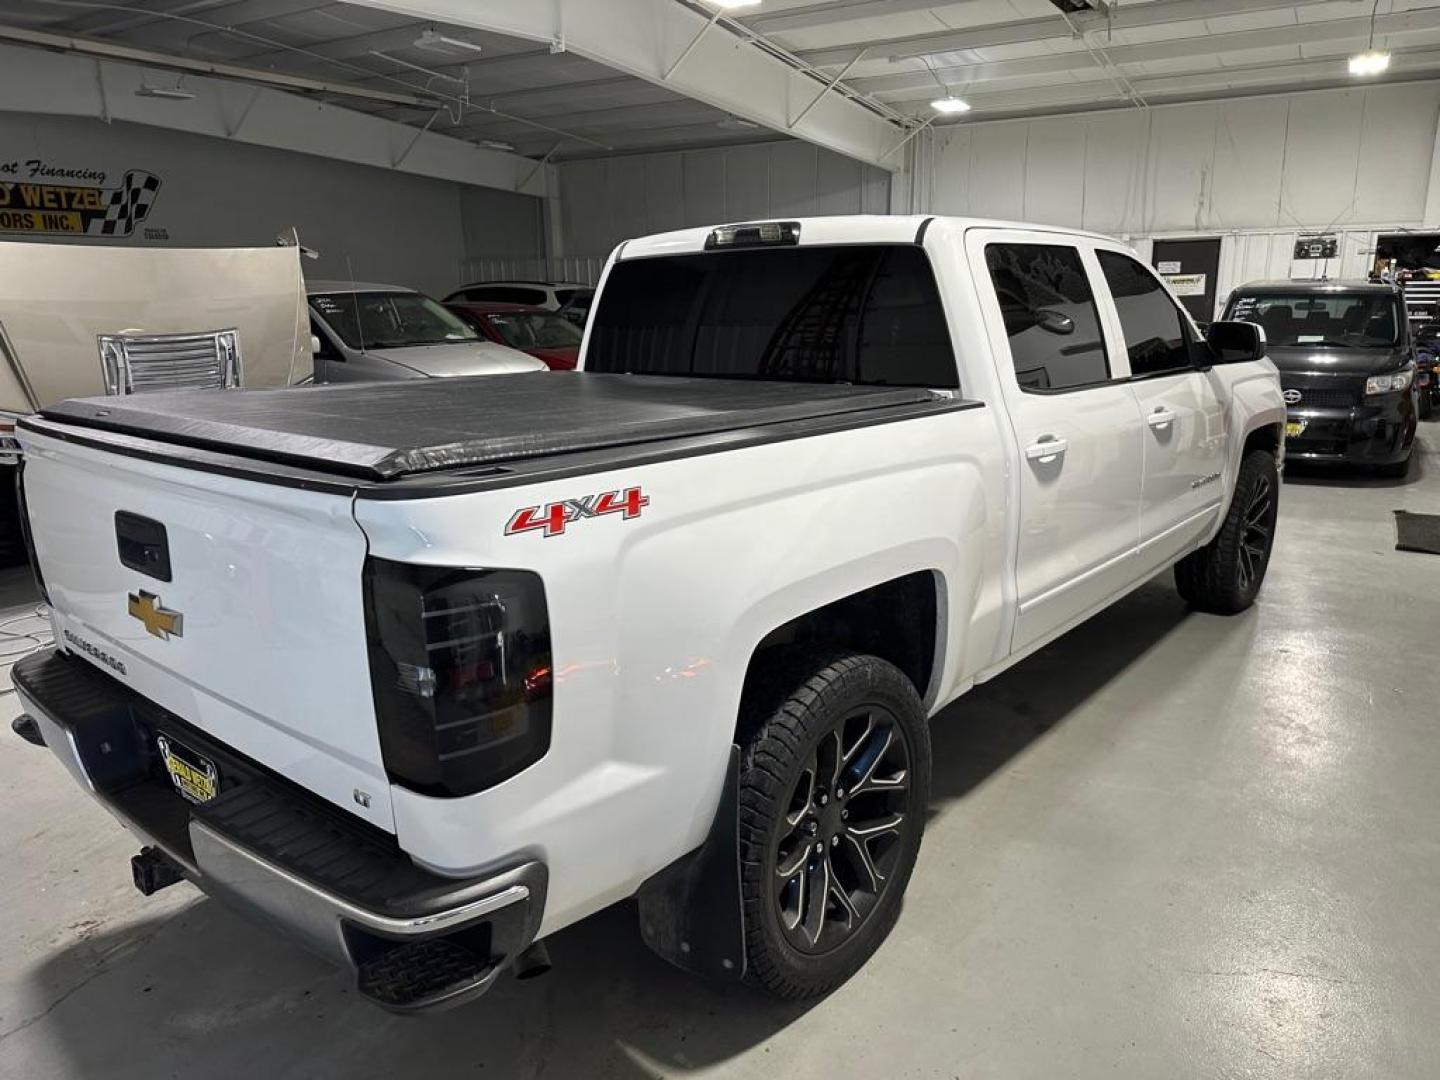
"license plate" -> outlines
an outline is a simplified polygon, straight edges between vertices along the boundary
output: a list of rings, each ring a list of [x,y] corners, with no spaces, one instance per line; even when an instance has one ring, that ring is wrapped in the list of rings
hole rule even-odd
[[[1306,428],[1307,422],[1303,420],[1291,420],[1286,423],[1285,433],[1287,437],[1292,438],[1301,436]]]
[[[158,735],[157,742],[165,767],[175,788],[186,799],[194,803],[204,803],[214,798],[218,790],[219,773],[214,763],[187,747],[164,735]]]

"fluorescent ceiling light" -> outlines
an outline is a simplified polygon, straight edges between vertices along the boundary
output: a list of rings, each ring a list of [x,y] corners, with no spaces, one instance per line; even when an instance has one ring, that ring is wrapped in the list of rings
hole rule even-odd
[[[931,108],[943,114],[958,114],[970,111],[971,107],[967,101],[951,96],[929,102]]]
[[[1349,73],[1356,76],[1368,76],[1380,74],[1390,66],[1391,54],[1387,51],[1371,49],[1349,57]]]
[[[413,43],[415,48],[447,56],[478,54],[483,51],[483,47],[474,43],[444,35],[431,28],[426,28]]]
[[[516,149],[514,145],[504,141],[489,139],[482,139],[479,144],[483,147],[499,151],[512,152]]]
[[[742,117],[728,116],[716,122],[717,127],[727,130],[745,130],[758,129],[761,125],[754,121]]]
[[[194,100],[196,95],[179,87],[158,87],[143,85],[134,91],[136,96],[159,98],[173,100]]]
[[[723,10],[730,10],[760,6],[761,0],[709,0],[712,5]]]

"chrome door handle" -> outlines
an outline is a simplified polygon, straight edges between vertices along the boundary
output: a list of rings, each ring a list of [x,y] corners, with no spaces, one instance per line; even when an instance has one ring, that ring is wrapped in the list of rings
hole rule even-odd
[[[1044,463],[1054,460],[1064,454],[1068,448],[1068,442],[1064,439],[1047,436],[1043,436],[1036,442],[1025,448],[1024,455],[1029,460]]]
[[[1173,411],[1159,407],[1146,418],[1149,426],[1155,429],[1161,429],[1170,426],[1177,418]]]

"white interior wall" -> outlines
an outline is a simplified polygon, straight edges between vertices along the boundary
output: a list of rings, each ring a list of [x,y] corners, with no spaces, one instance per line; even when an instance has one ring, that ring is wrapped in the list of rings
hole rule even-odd
[[[1115,235],[1150,236],[1166,233],[1214,234],[1245,229],[1356,228],[1363,225],[1419,226],[1424,218],[1440,112],[1440,81],[1319,91],[1022,120],[956,125],[936,133],[927,211],[938,213],[1008,218],[1078,226]]]
[[[838,214],[885,213],[889,208],[889,173],[803,142],[773,142],[721,148],[614,157],[563,163],[557,167],[560,196],[562,251],[576,261],[602,260],[617,243],[628,238],[678,228],[735,221]]]
[[[928,212],[1014,219],[1079,227],[1126,238],[1148,257],[1152,239],[1213,235],[1222,239],[1218,302],[1237,284],[1260,278],[1362,277],[1369,271],[1377,233],[1439,225],[1440,208],[1440,81],[1316,91],[1023,120],[970,123],[938,131],[928,152],[913,156],[925,175],[913,182],[915,209]],[[1341,256],[1327,262],[1292,260],[1297,234],[1327,230],[1341,233]]]
[[[121,240],[0,231],[0,243],[6,239],[198,247],[267,245],[292,225],[298,229],[303,244],[320,252],[319,261],[304,260],[306,274],[318,278],[358,278],[406,285],[442,295],[460,283],[467,255],[527,257],[544,251],[540,198],[149,126],[80,117],[0,113],[0,179],[25,181],[32,159],[57,168],[103,171],[112,187],[127,170],[142,170],[159,176],[162,186],[141,230]]]

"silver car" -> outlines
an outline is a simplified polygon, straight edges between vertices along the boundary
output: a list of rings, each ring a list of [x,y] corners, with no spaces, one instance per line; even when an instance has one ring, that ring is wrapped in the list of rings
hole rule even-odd
[[[442,377],[539,371],[548,370],[542,361],[512,348],[486,340],[477,331],[428,296],[405,287],[369,283],[316,281],[307,283],[316,382],[365,381],[426,377]]]

